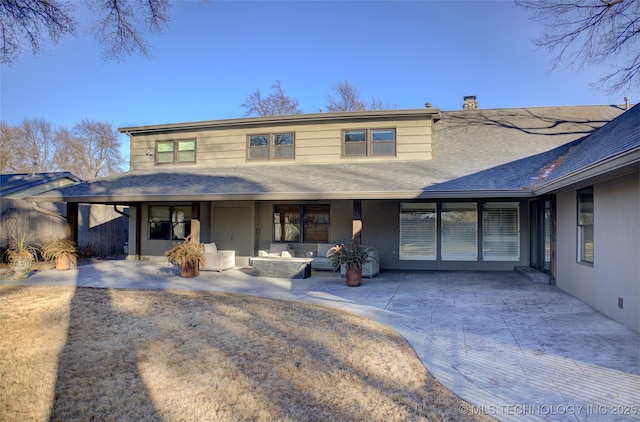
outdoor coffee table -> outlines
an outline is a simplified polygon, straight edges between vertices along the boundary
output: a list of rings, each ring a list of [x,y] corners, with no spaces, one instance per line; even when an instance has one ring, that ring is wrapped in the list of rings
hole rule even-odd
[[[249,261],[253,268],[253,274],[256,276],[285,278],[307,278],[311,276],[311,265],[312,259],[306,258],[263,257],[252,257]]]

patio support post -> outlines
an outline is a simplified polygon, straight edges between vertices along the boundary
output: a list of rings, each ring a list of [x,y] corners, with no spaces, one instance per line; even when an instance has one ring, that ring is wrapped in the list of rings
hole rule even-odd
[[[200,214],[201,202],[192,202],[191,219],[191,239],[199,243],[200,243]]]
[[[141,260],[142,254],[141,248],[142,230],[142,203],[134,203],[135,209],[135,228],[136,226],[135,233],[135,260]]]
[[[361,234],[363,226],[361,214],[362,214],[362,200],[353,200],[353,210],[352,233],[352,241],[358,244],[361,244]]]
[[[70,240],[72,240],[77,246],[78,242],[78,224],[79,220],[78,216],[79,210],[79,204],[77,203],[67,202],[67,214],[65,232],[65,237]]]

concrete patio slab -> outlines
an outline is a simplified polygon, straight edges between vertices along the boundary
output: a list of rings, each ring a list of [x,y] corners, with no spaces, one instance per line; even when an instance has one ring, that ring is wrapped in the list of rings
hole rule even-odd
[[[347,287],[340,277],[329,272],[313,272],[312,277],[300,280],[255,277],[245,270],[232,270],[221,272],[203,272],[195,279],[181,279],[173,268],[157,262],[123,261],[102,261],[67,272],[45,271],[34,274],[26,280],[0,282],[12,285],[66,285],[101,288],[178,289],[222,291],[312,303],[355,312],[374,319],[396,330],[409,342],[426,367],[440,382],[459,396],[500,420],[619,421],[640,420],[640,336],[630,329],[610,319],[579,300],[548,284],[534,283],[516,272],[384,272],[372,279],[365,279],[359,288]]]

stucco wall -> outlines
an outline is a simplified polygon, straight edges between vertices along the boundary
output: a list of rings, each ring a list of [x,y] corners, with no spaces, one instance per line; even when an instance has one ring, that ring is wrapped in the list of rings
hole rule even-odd
[[[577,263],[577,194],[574,189],[557,195],[558,217],[557,229],[558,247],[557,286],[584,301],[610,317],[640,332],[640,179],[637,172],[623,177],[594,185],[594,261],[593,266]],[[624,303],[622,309],[617,306],[620,297]]]
[[[528,206],[526,201],[521,201],[520,214],[520,261],[484,261],[480,258],[476,261],[433,261],[399,260],[399,218],[400,202],[396,200],[362,200],[362,218],[363,228],[361,238],[363,244],[373,247],[379,251],[380,269],[395,270],[486,270],[511,271],[516,266],[529,266]],[[268,249],[273,237],[273,201],[263,201],[257,202],[245,201],[241,203],[232,202],[224,203],[202,203],[201,241],[216,241],[220,248],[235,249],[237,260],[244,255],[247,259],[242,261],[248,263],[249,256],[257,256],[259,249]],[[338,244],[348,242],[352,236],[353,201],[349,200],[321,201],[330,205],[330,230],[328,243]],[[141,244],[143,257],[161,259],[163,254],[175,241],[148,239],[148,204],[144,205],[141,215]],[[221,230],[216,230],[216,226],[224,226],[227,233],[233,227],[240,229],[248,228],[251,234],[242,244],[233,246],[224,242]],[[236,215],[227,213],[224,221],[215,218],[217,209],[249,207],[253,216],[241,219]],[[317,252],[317,243],[290,243],[295,250],[297,256],[305,256],[306,252]],[[482,241],[481,228],[478,232],[478,256],[481,257]],[[478,200],[479,219],[482,219],[482,205]],[[302,201],[285,202],[278,201],[277,204],[290,203],[298,204]],[[249,251],[241,254],[241,249]],[[130,245],[134,245],[132,239]]]

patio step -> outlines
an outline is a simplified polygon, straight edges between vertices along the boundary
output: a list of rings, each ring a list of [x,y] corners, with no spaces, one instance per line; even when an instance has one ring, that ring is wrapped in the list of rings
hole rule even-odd
[[[529,280],[534,283],[539,283],[550,284],[550,276],[533,268],[529,267],[521,266],[517,266],[519,267],[515,267],[515,272],[522,275]]]

